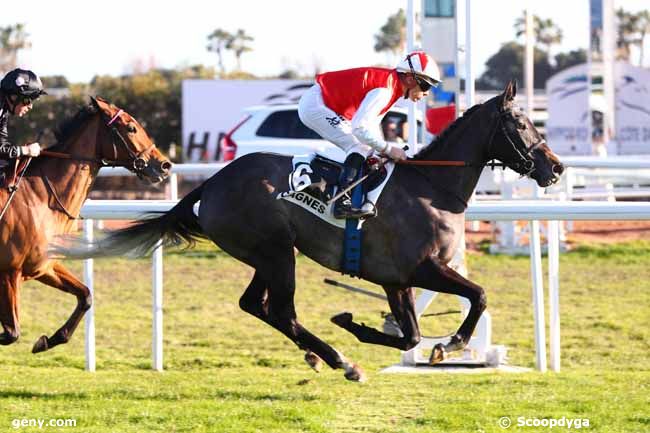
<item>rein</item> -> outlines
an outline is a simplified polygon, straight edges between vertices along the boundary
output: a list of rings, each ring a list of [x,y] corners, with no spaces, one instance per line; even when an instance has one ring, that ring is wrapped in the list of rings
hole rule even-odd
[[[525,149],[524,153],[519,149],[511,137],[507,130],[503,119],[508,113],[500,110],[496,117],[496,125],[493,127],[489,137],[488,148],[491,151],[496,133],[500,129],[508,142],[512,147],[519,158],[519,161],[506,163],[493,160],[482,162],[473,162],[453,160],[419,160],[411,159],[399,161],[395,161],[396,164],[407,166],[412,166],[420,174],[435,188],[445,192],[462,204],[463,208],[467,208],[468,204],[466,200],[455,192],[441,186],[430,179],[426,172],[420,170],[421,167],[489,167],[493,170],[497,167],[513,169],[522,176],[530,177],[530,175],[535,169],[534,161],[530,156],[531,152],[545,141],[542,140],[533,144]],[[517,169],[523,168],[521,172]]]
[[[73,220],[84,219],[79,216],[73,216],[67,209],[58,196],[54,187],[49,179],[43,174],[41,174],[44,180],[56,202],[60,208],[58,210],[65,214],[69,219]]]
[[[59,159],[64,159],[97,163],[103,167],[125,167],[127,168],[132,167],[137,169],[135,160],[111,160],[100,158],[87,157],[71,154],[44,150],[40,151],[40,156],[41,156]],[[141,154],[149,150],[149,148],[144,150]],[[147,167],[145,166],[141,168]]]
[[[483,163],[472,163],[464,161],[446,160],[411,160],[406,160],[396,161],[396,164],[402,165],[421,166],[431,166],[454,167],[482,167],[486,166],[491,168],[500,167],[506,168],[508,166],[506,164],[501,162],[495,161],[490,161]]]
[[[137,153],[130,148],[124,138],[117,129],[114,123],[124,111],[121,109],[104,125],[110,129],[112,136],[112,143],[115,159],[88,157],[65,153],[43,150],[40,155],[52,158],[76,160],[96,163],[103,167],[124,167],[133,171],[139,175],[147,166],[147,161],[143,159],[143,156],[148,154],[154,146],[153,143],[145,149]],[[117,160],[117,149],[115,137],[118,137],[118,142],[122,144],[131,159],[129,160]]]
[[[489,167],[493,169],[497,167],[504,168],[511,168],[523,176],[529,176],[535,169],[534,162],[530,157],[531,152],[546,141],[541,140],[528,147],[524,153],[517,147],[507,130],[503,121],[503,117],[507,116],[507,112],[503,111],[498,114],[497,123],[492,130],[488,144],[488,148],[491,149],[496,132],[499,128],[520,159],[518,162],[506,163],[493,160],[482,162],[472,162],[453,160],[416,160],[412,159],[397,161],[395,164],[417,166],[442,167]],[[516,170],[523,167],[523,173]]]
[[[41,150],[40,155],[45,157],[89,162],[98,164],[102,167],[124,167],[135,172],[140,178],[143,170],[148,166],[147,161],[143,159],[142,155],[147,155],[154,146],[153,143],[145,149],[137,153],[131,149],[124,138],[117,129],[114,123],[125,110],[119,109],[104,126],[110,128],[112,145],[115,158],[111,160],[103,158],[89,157],[65,153],[46,150]],[[75,220],[81,218],[71,214],[63,204],[50,180],[43,174],[41,174],[47,187],[54,198],[60,209],[58,209],[71,219]],[[30,157],[17,183],[11,191],[11,195],[0,213],[0,220],[1,220],[13,198],[32,158]],[[117,159],[117,149],[115,136],[117,137],[131,159],[122,161]]]

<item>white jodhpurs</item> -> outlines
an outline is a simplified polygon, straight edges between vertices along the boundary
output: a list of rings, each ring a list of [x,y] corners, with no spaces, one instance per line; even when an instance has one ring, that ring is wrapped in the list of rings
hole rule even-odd
[[[305,125],[315,131],[325,139],[329,141],[345,151],[348,156],[351,153],[359,153],[365,157],[370,154],[372,149],[368,146],[360,142],[352,133],[352,129],[350,121],[339,115],[326,106],[323,100],[321,88],[317,83],[303,94],[299,102],[298,113],[301,120]]]

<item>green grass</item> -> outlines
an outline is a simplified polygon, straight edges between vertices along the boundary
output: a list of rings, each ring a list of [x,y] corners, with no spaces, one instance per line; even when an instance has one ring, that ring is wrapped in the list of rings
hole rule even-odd
[[[323,285],[325,276],[375,290],[376,286],[331,273],[302,256],[298,257],[296,308],[303,324],[364,367],[370,381],[362,384],[346,382],[340,369],[314,373],[302,362],[302,352],[275,330],[239,310],[238,299],[253,274],[249,268],[205,244],[193,251],[168,253],[165,258],[164,373],[151,372],[151,261],[101,260],[96,262],[97,373],[84,372],[83,323],[70,344],[36,356],[30,353],[32,343],[43,333],[50,334],[64,322],[76,303],[72,297],[34,282],[22,288],[22,337],[15,345],[0,348],[0,431],[13,431],[11,420],[23,418],[75,418],[77,427],[33,429],[24,428],[17,431],[145,432],[503,432],[496,422],[503,416],[541,418],[589,418],[591,432],[650,432],[650,243],[638,242],[611,246],[584,246],[561,256],[562,373],[394,375],[382,374],[378,370],[399,361],[398,350],[361,344],[354,337],[328,322],[331,315],[348,309],[368,325],[381,327],[380,312],[389,310],[384,302]],[[534,368],[533,320],[528,258],[472,254],[467,257],[471,278],[486,288],[493,321],[493,341],[508,346],[510,363]],[[458,314],[422,319],[424,334],[451,333],[459,324]],[[458,308],[455,297],[439,295],[432,311]],[[546,428],[511,427],[508,431],[550,431]],[[81,263],[75,262],[69,266],[81,275]]]

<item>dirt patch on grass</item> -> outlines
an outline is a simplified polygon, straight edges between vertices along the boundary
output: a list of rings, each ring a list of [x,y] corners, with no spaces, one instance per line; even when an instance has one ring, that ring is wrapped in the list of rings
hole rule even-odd
[[[574,221],[571,229],[567,231],[567,240],[570,244],[593,243],[614,243],[638,240],[650,240],[650,221]],[[467,223],[466,237],[467,243],[469,249],[477,250],[482,243],[492,242],[494,238],[491,223],[480,222],[478,231],[471,231],[471,223]]]

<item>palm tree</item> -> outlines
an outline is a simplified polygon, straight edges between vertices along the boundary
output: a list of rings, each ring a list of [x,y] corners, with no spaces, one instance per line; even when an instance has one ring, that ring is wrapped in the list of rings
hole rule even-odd
[[[0,27],[0,70],[8,71],[16,67],[18,50],[30,48],[31,44],[28,40],[28,34],[26,33],[24,24],[20,24],[11,25],[4,27]]]
[[[208,34],[209,45],[207,46],[207,50],[216,52],[218,59],[218,63],[222,76],[225,72],[225,68],[223,62],[223,50],[230,44],[233,37],[230,33],[219,28],[214,30],[209,36]]]
[[[561,43],[563,36],[562,30],[550,19],[541,19],[539,16],[535,15],[533,17],[535,41],[536,45],[543,47],[546,52],[550,54],[550,49],[552,45]],[[519,37],[524,36],[526,31],[525,26],[526,26],[525,11],[521,17],[517,18],[514,25],[516,32],[516,36]]]
[[[235,55],[237,63],[237,69],[241,72],[241,55],[245,52],[252,51],[252,48],[246,45],[246,43],[255,40],[252,36],[247,35],[243,29],[238,29],[237,31],[228,42],[225,47],[233,51]]]
[[[630,59],[630,47],[633,45],[638,44],[637,23],[638,19],[637,15],[624,10],[623,8],[619,8],[616,12],[616,16],[618,20],[617,33],[617,49],[618,47],[617,59],[629,61]]]
[[[641,11],[636,14],[637,20],[637,29],[639,36],[636,43],[638,44],[640,52],[639,55],[639,66],[643,66],[644,58],[644,44],[646,36],[650,33],[650,13],[647,9],[642,11]]]

